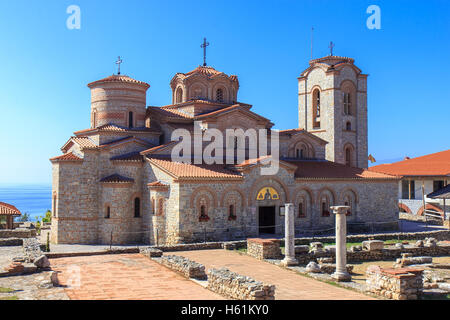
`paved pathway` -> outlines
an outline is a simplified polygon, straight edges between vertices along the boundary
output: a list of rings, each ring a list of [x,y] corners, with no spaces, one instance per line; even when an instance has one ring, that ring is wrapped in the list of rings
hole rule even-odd
[[[213,267],[217,268],[221,267],[225,267],[234,272],[251,277],[257,280],[276,285],[276,293],[275,298],[279,300],[359,300],[374,299],[361,293],[338,287],[303,276],[269,263],[238,253],[221,249],[222,250],[208,250],[186,251],[177,252],[172,254],[183,256],[205,265],[206,269]]]
[[[110,255],[85,256],[50,259],[52,269],[59,272],[58,279],[62,285],[76,284],[76,279],[77,267],[79,267],[80,281],[80,287],[67,287],[65,290],[70,299],[95,300],[117,299],[132,300],[159,300],[163,299],[174,300],[188,299],[193,300],[208,300],[223,299],[222,297],[214,293],[145,257],[138,254],[114,254]]]

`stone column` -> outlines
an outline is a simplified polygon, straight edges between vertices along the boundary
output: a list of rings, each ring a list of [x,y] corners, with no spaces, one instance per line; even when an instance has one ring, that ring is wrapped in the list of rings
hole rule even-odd
[[[292,203],[286,203],[285,206],[285,257],[282,262],[282,265],[287,266],[297,265],[298,263],[295,257],[295,244],[294,240],[295,236],[294,219],[294,208]]]
[[[336,271],[332,274],[332,278],[338,281],[351,281],[351,275],[347,272],[346,265],[347,260],[346,253],[346,237],[347,233],[346,228],[346,211],[351,208],[348,206],[332,206],[331,208],[336,216]]]

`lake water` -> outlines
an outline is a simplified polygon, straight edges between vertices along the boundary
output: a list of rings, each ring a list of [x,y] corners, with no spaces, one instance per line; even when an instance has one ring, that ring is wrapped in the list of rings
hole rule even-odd
[[[21,213],[28,213],[30,216],[30,220],[35,221],[37,216],[43,216],[47,210],[51,210],[51,185],[41,184],[16,184],[12,185],[6,184],[0,184],[0,201],[14,205],[19,209]]]

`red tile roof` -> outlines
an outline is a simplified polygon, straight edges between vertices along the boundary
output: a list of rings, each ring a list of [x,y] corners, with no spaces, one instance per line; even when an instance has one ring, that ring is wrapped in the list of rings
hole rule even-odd
[[[220,74],[223,72],[218,71],[212,67],[210,66],[199,66],[193,70],[186,73],[185,74],[185,75],[189,75],[193,74],[198,73],[210,76]]]
[[[86,149],[96,148],[98,147],[94,142],[87,137],[72,137],[72,139],[75,143],[79,144],[81,148],[88,148]]]
[[[75,155],[71,152],[64,154],[56,157],[50,158],[50,161],[83,161],[83,159]]]
[[[301,133],[302,133],[318,141],[320,141],[321,144],[325,144],[329,143],[325,140],[305,130],[301,128],[296,128],[294,129],[280,130],[279,133],[280,136],[285,136],[290,137],[296,134]]]
[[[160,181],[157,181],[149,183],[148,182],[147,186],[153,188],[157,189],[158,188],[168,188],[169,186],[169,185]]]
[[[321,160],[295,160],[285,159],[284,161],[296,166],[295,176],[297,179],[318,180],[367,180],[365,179],[373,180],[375,179],[386,180],[398,179],[394,176],[358,168],[351,167],[329,161]]]
[[[137,84],[147,88],[151,87],[150,86],[149,84],[142,81],[137,80],[125,75],[112,75],[105,78],[92,82],[86,86],[91,87],[97,84],[112,82],[116,82],[129,83]]]
[[[224,165],[219,165],[215,164],[211,165],[201,164],[190,164],[178,162],[174,162],[166,158],[162,158],[148,157],[149,162],[178,180],[241,180],[244,178],[240,174],[234,171],[226,169]]]
[[[405,160],[389,164],[382,164],[368,168],[372,172],[379,172],[393,175],[401,177],[406,176],[450,176],[450,149],[448,150],[439,152],[423,156]]]
[[[118,174],[115,174],[108,176],[101,179],[100,182],[107,183],[129,183],[134,182],[134,179],[130,178]]]
[[[151,154],[162,150],[173,145],[177,144],[180,141],[169,141],[171,142],[154,147],[141,151],[140,154],[143,155]]]
[[[300,128],[297,128],[293,129],[281,130],[279,131],[280,135],[290,135],[300,132],[305,131],[304,129]]]
[[[5,215],[20,216],[21,214],[21,212],[13,205],[7,203],[1,202],[0,203],[0,215]]]
[[[139,162],[143,161],[143,156],[138,152],[132,152],[130,153],[124,154],[122,155],[114,156],[109,159],[112,161],[116,161]]]
[[[142,127],[130,128],[121,126],[114,124],[106,124],[95,128],[91,128],[78,131],[74,132],[75,135],[80,136],[78,135],[94,132],[131,132],[129,133],[136,132],[147,132],[160,133],[160,131],[155,129],[146,127]]]
[[[188,114],[185,113],[174,108],[164,107],[148,107],[148,111],[154,111],[164,117],[172,118],[177,119],[192,119],[193,117]]]

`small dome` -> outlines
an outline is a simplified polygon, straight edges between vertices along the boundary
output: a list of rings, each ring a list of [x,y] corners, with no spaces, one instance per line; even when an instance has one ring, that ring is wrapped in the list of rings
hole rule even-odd
[[[218,71],[212,67],[208,66],[199,66],[193,70],[189,72],[185,73],[185,75],[190,75],[196,73],[204,74],[205,75],[210,76],[219,74],[223,73]]]

